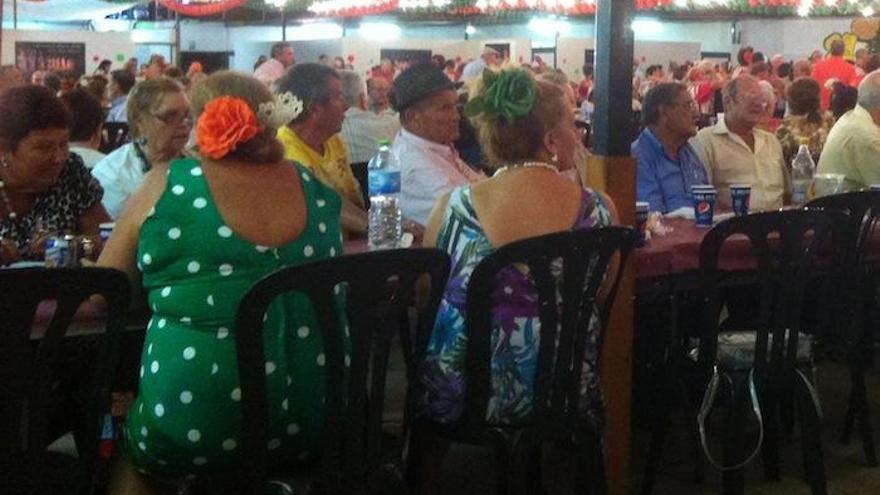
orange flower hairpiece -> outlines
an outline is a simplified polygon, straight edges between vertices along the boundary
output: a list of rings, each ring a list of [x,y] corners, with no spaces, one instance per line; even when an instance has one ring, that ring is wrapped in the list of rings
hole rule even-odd
[[[221,159],[234,150],[238,145],[251,139],[261,131],[261,127],[253,110],[243,99],[229,96],[223,96],[209,102],[205,107],[198,121],[196,135],[200,153],[212,159]]]

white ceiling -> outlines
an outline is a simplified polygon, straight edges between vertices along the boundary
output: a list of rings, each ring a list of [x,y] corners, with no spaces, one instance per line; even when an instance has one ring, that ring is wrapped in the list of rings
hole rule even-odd
[[[51,22],[72,21],[85,21],[104,18],[104,17],[127,9],[140,2],[134,1],[127,3],[110,3],[99,0],[47,0],[40,2],[34,2],[23,0],[17,0],[17,16],[19,21]],[[14,0],[3,0],[3,20],[10,23],[13,19]]]

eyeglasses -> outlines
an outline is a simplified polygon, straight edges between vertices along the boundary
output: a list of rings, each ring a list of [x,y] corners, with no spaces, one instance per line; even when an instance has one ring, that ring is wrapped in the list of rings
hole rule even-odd
[[[684,107],[688,108],[693,111],[697,111],[699,110],[699,106],[697,104],[694,100],[687,100],[689,101],[681,102],[674,102],[670,103],[671,106],[675,106]]]
[[[180,125],[185,121],[193,122],[194,118],[191,112],[187,111],[172,110],[161,114],[150,114],[155,118],[167,125],[174,126]]]

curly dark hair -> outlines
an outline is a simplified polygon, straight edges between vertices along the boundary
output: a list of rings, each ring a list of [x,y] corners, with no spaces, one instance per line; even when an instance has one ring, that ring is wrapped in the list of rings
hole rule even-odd
[[[22,140],[26,138],[31,132],[49,129],[68,129],[71,119],[70,112],[53,91],[43,86],[24,85],[9,88],[0,92],[0,112],[4,117],[0,122],[0,144],[13,151],[17,149]]]

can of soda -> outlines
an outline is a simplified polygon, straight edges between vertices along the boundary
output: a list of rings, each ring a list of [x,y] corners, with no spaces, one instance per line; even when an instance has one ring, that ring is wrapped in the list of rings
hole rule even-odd
[[[45,250],[45,266],[48,268],[56,268],[69,266],[71,255],[69,241],[63,237],[59,236],[53,236],[46,241]]]
[[[646,241],[646,227],[649,214],[650,204],[647,202],[636,202],[635,213],[635,227],[637,234],[637,240],[636,242],[637,246],[644,246]]]
[[[711,228],[713,224],[714,210],[717,193],[714,189],[696,188],[693,191],[695,214],[695,218],[696,226],[702,228]]]
[[[744,216],[749,214],[749,204],[751,188],[751,185],[747,184],[730,184],[731,199],[731,203],[733,211],[736,216]]]

